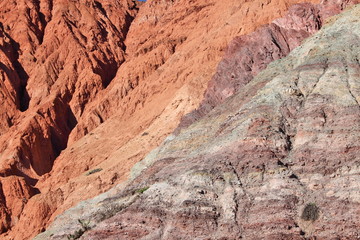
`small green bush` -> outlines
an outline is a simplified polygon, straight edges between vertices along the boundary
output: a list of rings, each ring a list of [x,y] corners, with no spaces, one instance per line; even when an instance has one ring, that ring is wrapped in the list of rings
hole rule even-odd
[[[303,220],[308,221],[314,221],[318,219],[319,217],[319,212],[320,212],[318,207],[317,207],[315,203],[308,203],[303,210],[301,217]]]
[[[136,190],[136,192],[141,194],[145,192],[145,191],[149,189],[148,185],[147,187],[144,187]]]

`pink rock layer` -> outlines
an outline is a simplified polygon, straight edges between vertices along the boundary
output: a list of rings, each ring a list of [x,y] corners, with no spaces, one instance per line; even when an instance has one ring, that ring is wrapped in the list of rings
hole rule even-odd
[[[157,149],[134,168],[136,177],[125,187],[96,203],[97,211],[81,215],[93,223],[93,228],[85,232],[81,239],[261,239],[358,239],[360,219],[360,167],[359,163],[360,105],[360,65],[359,61],[360,45],[360,4],[345,13],[331,19],[323,29],[290,53],[288,57],[270,64],[236,94],[226,100],[203,118],[166,141]],[[56,228],[73,210],[65,214],[47,231],[55,233],[56,240],[66,228]],[[95,206],[93,202],[86,202],[81,206]],[[112,209],[112,214],[106,215],[106,209]]]
[[[182,116],[197,107],[229,41],[236,36],[247,34],[281,16],[292,5],[302,1],[292,0],[252,1],[165,1],[149,0],[139,8],[133,1],[82,0],[77,2],[62,0],[20,0],[0,3],[0,54],[1,58],[0,75],[0,96],[4,104],[0,111],[0,173],[4,197],[0,201],[3,238],[27,239],[44,229],[60,213],[82,200],[95,196],[128,178],[130,168],[152,149],[160,144],[177,126]],[[326,3],[328,15],[336,13],[349,2]],[[92,174],[88,172],[97,169],[103,169]]]
[[[300,45],[302,41],[318,31],[329,16],[339,13],[348,6],[357,3],[357,1],[324,1],[320,4],[315,5],[308,3],[298,4],[290,8],[288,13],[283,18],[275,20],[272,23],[262,27],[252,34],[236,37],[229,45],[224,57],[217,67],[217,71],[209,83],[203,99],[199,107],[194,111],[184,116],[179,128],[189,125],[206,114],[217,105],[223,102],[227,98],[233,95],[240,90],[254,78],[258,73],[266,68],[268,64],[275,60],[281,59],[289,54],[291,50]]]

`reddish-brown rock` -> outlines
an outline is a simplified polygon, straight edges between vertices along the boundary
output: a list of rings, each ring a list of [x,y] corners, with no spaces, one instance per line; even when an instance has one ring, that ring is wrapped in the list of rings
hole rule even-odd
[[[339,16],[331,18],[323,28],[284,58],[270,64],[237,93],[223,102],[201,119],[188,127],[181,130],[177,136],[172,135],[133,168],[131,181],[93,199],[82,202],[58,217],[46,231],[34,239],[64,239],[84,230],[80,239],[249,239],[291,239],[295,240],[316,239],[358,239],[360,218],[360,169],[359,165],[360,107],[360,54],[360,4]]]
[[[30,189],[34,188],[37,194],[28,200],[17,223],[4,218],[5,225],[16,224],[6,233],[8,238],[23,239],[32,236],[45,227],[59,214],[81,200],[92,197],[127,179],[131,167],[161,142],[177,125],[181,117],[198,106],[208,82],[213,75],[228,43],[234,37],[252,32],[261,25],[281,16],[288,7],[300,1],[293,0],[255,1],[168,1],[148,0],[139,11],[132,1],[103,1],[84,0],[75,2],[62,0],[46,1],[23,0],[0,4],[0,17],[5,33],[12,39],[11,48],[15,57],[3,62],[18,77],[10,80],[18,85],[8,88],[15,100],[8,103],[9,107],[0,110],[10,115],[11,124],[4,125],[4,132],[0,138],[0,176],[21,175]],[[87,175],[89,171],[102,168],[102,171]],[[21,65],[20,73],[17,63]]]
[[[0,57],[1,61],[0,66],[0,85],[1,83],[0,92],[1,100],[2,104],[2,108],[0,116],[1,123],[0,124],[0,136],[4,133],[12,126],[18,111],[22,110],[22,106],[24,97],[24,84],[26,76],[18,60],[18,54],[16,48],[16,44],[12,38],[4,31],[4,27],[0,23]]]
[[[6,232],[18,224],[23,209],[27,202],[19,202],[16,197],[20,199],[28,199],[41,191],[35,185],[39,177],[49,172],[52,168],[54,160],[68,144],[68,137],[77,122],[76,118],[82,114],[84,106],[93,100],[96,94],[107,86],[116,73],[117,69],[124,60],[124,42],[129,26],[137,11],[135,3],[131,1],[52,1],[48,0],[38,1],[23,0],[21,1],[4,1],[0,3],[0,74],[1,80],[0,91],[2,102],[0,132],[0,172],[2,188],[2,210],[5,214],[0,220],[2,226],[1,231]],[[41,224],[33,233],[26,231],[32,235],[42,227],[42,219],[47,217],[49,213],[40,209],[40,217],[31,220]],[[19,240],[27,237],[20,234],[14,233]],[[56,209],[51,207],[48,212],[52,213]],[[21,186],[24,190],[20,192],[19,187],[10,186]],[[14,176],[22,176],[21,180]],[[25,190],[30,189],[31,193]]]

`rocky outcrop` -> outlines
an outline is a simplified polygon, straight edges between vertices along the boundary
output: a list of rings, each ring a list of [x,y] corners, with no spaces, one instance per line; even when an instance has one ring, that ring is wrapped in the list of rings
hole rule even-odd
[[[281,1],[237,2],[227,0],[220,3],[213,1],[166,1],[152,0],[143,5],[133,22],[126,40],[126,48],[127,59],[125,63],[121,65],[113,82],[105,92],[99,96],[99,100],[89,105],[70,136],[70,142],[76,141],[117,113],[121,112],[122,118],[127,119],[136,112],[143,108],[150,102],[164,102],[163,106],[156,107],[162,111],[169,105],[176,104],[180,101],[187,101],[188,108],[182,107],[174,113],[167,114],[182,115],[197,106],[202,97],[208,81],[214,73],[214,68],[222,56],[224,50],[227,46],[229,40],[240,34],[246,34],[254,31],[257,27],[278,17],[290,6],[300,1]],[[186,95],[172,99],[172,95]],[[261,9],[261,14],[255,14],[256,9]],[[271,12],[271,9],[277,9],[276,13]],[[152,116],[159,115],[157,110]],[[150,108],[145,112],[153,112]],[[177,92],[182,88],[181,93]],[[174,120],[178,122],[178,117]],[[182,93],[187,91],[191,93]]]
[[[93,197],[128,178],[130,168],[152,149],[160,144],[177,125],[182,116],[197,107],[228,43],[234,37],[252,32],[261,25],[281,16],[289,6],[302,1],[290,0],[256,1],[165,1],[149,0],[140,7],[133,1],[66,1],[36,1],[24,0],[0,5],[1,36],[0,49],[1,61],[0,72],[3,80],[0,91],[4,96],[4,108],[0,109],[1,114],[0,139],[0,176],[5,197],[1,199],[3,231],[2,239],[27,239],[42,230],[58,215],[81,200]],[[285,30],[303,28],[306,17],[323,17],[337,12],[351,1],[334,1],[325,4],[327,8],[311,7],[310,14],[301,15],[301,9],[290,13],[293,17],[300,13],[300,20],[294,20],[292,25],[278,21],[276,25]]]
[[[357,2],[355,1],[324,1],[320,4],[315,5],[308,3],[303,3],[292,6],[287,14],[282,18],[274,20],[271,24],[262,27],[255,32],[248,35],[240,36],[236,38],[230,43],[225,56],[218,65],[216,74],[212,77],[200,106],[194,111],[184,116],[178,130],[182,127],[189,125],[206,114],[217,105],[221,103],[227,98],[233,95],[240,90],[256,76],[261,71],[265,69],[268,64],[275,60],[280,59],[288,55],[291,50],[300,45],[302,41],[320,29],[327,17],[339,13],[348,6]]]
[[[13,46],[16,45],[15,44],[8,34],[4,31],[4,27],[0,24],[0,55],[1,59],[0,68],[0,94],[2,105],[2,111],[0,115],[0,135],[6,132],[13,124],[14,119],[18,111],[22,109],[21,104],[22,100],[23,85],[19,74],[23,73],[25,72],[21,71],[20,65],[17,60],[18,58],[17,53]]]
[[[50,0],[38,1],[23,0],[21,1],[3,1],[0,5],[0,94],[3,105],[0,111],[0,172],[1,180],[0,202],[2,214],[0,218],[1,232],[6,232],[19,222],[19,217],[28,201],[27,200],[40,191],[35,185],[39,178],[51,170],[55,159],[59,156],[60,152],[67,147],[69,134],[76,125],[85,105],[94,100],[97,93],[106,87],[115,75],[118,67],[125,61],[125,48],[124,41],[130,24],[138,10],[135,3],[131,1],[70,1],[64,0],[54,1]],[[20,233],[16,235],[20,240],[25,238]]]
[[[51,0],[34,1],[23,0],[15,2],[0,4],[0,18],[5,32],[9,37],[15,57],[4,64],[17,73],[20,82],[11,94],[21,103],[11,103],[12,110],[0,109],[10,115],[11,124],[5,125],[0,141],[0,173],[2,177],[18,176],[28,186],[31,197],[24,194],[26,201],[18,218],[11,218],[13,212],[19,213],[10,202],[12,198],[3,198],[2,205],[7,217],[1,218],[4,225],[2,239],[27,239],[42,230],[59,214],[80,201],[94,196],[127,179],[131,167],[161,142],[177,125],[181,117],[195,108],[201,100],[207,85],[229,41],[236,36],[252,32],[259,26],[281,16],[289,6],[301,1],[295,0],[252,1],[165,1],[149,0],[140,7],[133,1],[85,0],[81,1]]]
[[[342,14],[330,19],[325,27],[294,50],[285,58],[272,63],[236,94],[217,107],[207,115],[187,128],[183,128],[177,136],[171,135],[161,145],[133,168],[133,179],[126,185],[120,186],[91,200],[83,202],[58,217],[48,230],[34,239],[61,239],[81,232],[81,239],[192,239],[196,238],[233,239],[350,239],[357,239],[359,218],[357,213],[360,208],[358,189],[359,175],[358,139],[360,130],[359,118],[360,34],[360,5]]]

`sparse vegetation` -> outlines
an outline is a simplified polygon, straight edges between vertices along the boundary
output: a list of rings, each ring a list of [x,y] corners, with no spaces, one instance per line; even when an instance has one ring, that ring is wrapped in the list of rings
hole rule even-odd
[[[69,234],[67,237],[68,240],[73,240],[78,239],[87,231],[91,229],[90,225],[90,221],[86,221],[84,220],[78,219],[78,221],[81,226],[81,228],[73,233],[74,234]]]
[[[306,205],[302,213],[301,218],[306,221],[314,221],[318,219],[319,217],[319,209],[315,203],[310,203]]]
[[[95,173],[99,172],[103,170],[102,168],[99,168],[91,170],[85,174],[87,175],[85,176],[88,176]]]
[[[147,190],[149,189],[148,185],[147,187],[144,187],[136,190],[135,192],[138,193],[142,194],[143,193]]]

